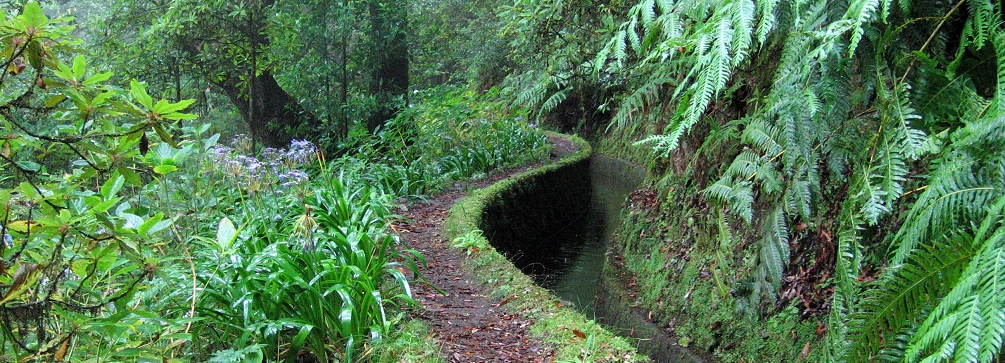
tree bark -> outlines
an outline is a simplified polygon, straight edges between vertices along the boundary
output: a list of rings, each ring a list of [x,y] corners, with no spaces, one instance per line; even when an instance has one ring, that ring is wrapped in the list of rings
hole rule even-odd
[[[254,109],[249,113],[249,101],[246,88],[237,86],[236,77],[231,77],[224,81],[214,83],[219,87],[224,90],[231,102],[237,107],[249,126],[253,137],[267,146],[279,148],[288,146],[290,141],[296,137],[304,137],[316,131],[321,123],[314,115],[303,108],[295,99],[282,89],[270,72],[264,71],[254,79],[255,84],[251,88],[254,101]]]

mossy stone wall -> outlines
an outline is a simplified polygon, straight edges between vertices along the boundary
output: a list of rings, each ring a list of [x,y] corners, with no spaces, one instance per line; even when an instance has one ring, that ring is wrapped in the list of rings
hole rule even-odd
[[[546,173],[536,173],[521,180],[505,190],[501,190],[487,199],[479,227],[495,248],[504,254],[511,256],[517,266],[536,260],[538,256],[548,256],[557,253],[558,245],[552,242],[557,233],[564,233],[568,231],[568,226],[582,219],[587,211],[591,196],[590,171],[590,157],[585,157],[570,161],[560,168],[553,169]]]
[[[612,333],[599,324],[565,305],[551,292],[535,284],[533,280],[518,269],[492,246],[472,252],[464,261],[465,267],[472,271],[479,282],[491,290],[492,296],[500,301],[501,308],[524,316],[533,323],[531,332],[555,349],[554,362],[594,361],[600,363],[609,362],[638,363],[652,362],[646,356],[638,354],[633,343]],[[504,194],[533,195],[532,189],[543,186],[548,177],[543,175],[555,173],[562,174],[564,169],[585,166],[587,173],[592,149],[583,139],[573,136],[551,134],[557,137],[567,138],[577,145],[577,152],[562,156],[561,160],[498,182],[488,187],[473,192],[452,207],[444,226],[444,235],[451,240],[463,236],[470,238],[474,244],[489,244],[485,237],[477,233],[485,220],[489,219],[485,209],[503,200],[509,200]],[[589,183],[583,183],[589,194]],[[524,192],[511,192],[522,187]],[[527,187],[534,183],[539,187]],[[504,208],[503,204],[492,208]],[[570,191],[563,191],[558,194],[564,194]]]

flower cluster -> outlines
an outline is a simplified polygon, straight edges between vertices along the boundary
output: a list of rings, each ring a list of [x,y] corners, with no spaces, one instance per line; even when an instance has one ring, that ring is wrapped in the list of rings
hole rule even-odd
[[[305,140],[294,140],[289,149],[283,149],[265,148],[257,158],[244,153],[243,150],[251,150],[251,139],[243,135],[236,135],[231,147],[220,145],[214,146],[211,152],[211,157],[209,161],[215,164],[215,169],[223,172],[229,177],[234,178],[244,190],[255,193],[267,190],[280,194],[287,192],[302,194],[306,192],[309,175],[301,168],[316,159],[317,149],[315,145]]]
[[[290,148],[285,153],[286,158],[300,165],[310,163],[316,160],[318,149],[314,144],[306,140],[297,140],[295,139],[291,141]]]

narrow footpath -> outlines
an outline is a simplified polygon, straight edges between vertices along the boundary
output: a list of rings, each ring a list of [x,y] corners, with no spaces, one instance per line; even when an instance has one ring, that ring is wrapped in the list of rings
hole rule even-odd
[[[429,283],[444,291],[445,295],[428,284],[414,283],[413,289],[416,299],[422,306],[423,311],[420,317],[426,320],[441,348],[442,355],[447,362],[552,362],[553,350],[530,338],[529,330],[530,322],[519,315],[506,312],[505,301],[496,301],[489,296],[489,292],[480,287],[462,266],[465,256],[460,249],[451,248],[450,243],[441,234],[443,223],[451,206],[465,196],[467,188],[483,188],[497,181],[541,165],[537,164],[494,174],[488,177],[470,182],[466,189],[457,183],[451,190],[416,203],[398,212],[406,219],[394,225],[403,240],[424,255],[428,266],[420,271]],[[565,154],[572,145],[565,140],[552,139],[557,154]]]
[[[427,266],[422,273],[429,283],[444,291],[446,296],[428,284],[418,283],[414,286],[414,294],[424,310],[420,318],[426,320],[439,344],[446,362],[547,362],[552,352],[529,338],[528,330],[529,322],[520,316],[507,313],[501,303],[490,298],[489,293],[476,284],[462,266],[464,255],[459,249],[453,249],[441,234],[442,224],[451,206],[463,196],[465,192],[454,190],[413,205],[404,215],[409,223],[398,227],[402,240],[406,241],[426,258]]]

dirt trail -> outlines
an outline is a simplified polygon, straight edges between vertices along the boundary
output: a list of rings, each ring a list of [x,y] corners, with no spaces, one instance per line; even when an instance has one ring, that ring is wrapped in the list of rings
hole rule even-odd
[[[428,265],[421,273],[431,284],[446,292],[446,297],[427,284],[415,284],[414,291],[416,298],[424,308],[421,318],[427,321],[440,345],[447,362],[551,362],[553,353],[551,349],[530,338],[528,333],[530,322],[519,315],[507,312],[501,301],[496,301],[467,274],[462,264],[465,257],[461,250],[450,247],[450,243],[440,233],[449,209],[466,194],[459,184],[451,190],[416,203],[399,212],[407,219],[395,225],[402,239],[424,255]],[[483,188],[497,181],[540,165],[534,165],[499,173],[471,183],[470,187]],[[571,152],[568,140],[551,138],[557,155],[564,155]]]
[[[462,265],[463,253],[458,249],[453,249],[440,233],[449,208],[466,194],[456,189],[433,197],[424,202],[419,202],[409,207],[407,212],[400,213],[407,218],[406,223],[396,225],[402,239],[424,255],[428,265],[421,273],[432,284],[446,292],[446,296],[426,284],[417,284],[414,288],[415,297],[425,309],[420,318],[426,319],[440,345],[444,356],[448,362],[541,362],[550,361],[551,351],[528,337],[529,322],[518,315],[510,314],[468,275]],[[514,173],[510,172],[475,182],[475,187],[481,188]]]

